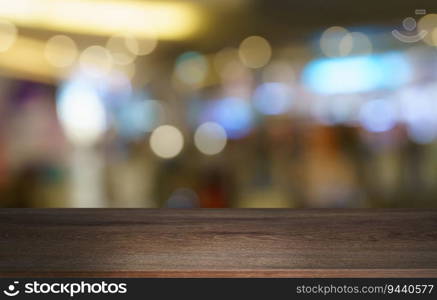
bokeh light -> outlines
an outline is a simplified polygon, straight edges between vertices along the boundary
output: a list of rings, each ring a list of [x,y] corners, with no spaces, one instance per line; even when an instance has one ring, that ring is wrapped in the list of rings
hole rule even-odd
[[[44,53],[47,60],[50,64],[56,67],[63,68],[71,66],[75,61],[78,55],[78,51],[76,43],[70,37],[63,35],[57,35],[52,37],[47,41]]]
[[[131,37],[126,40],[126,45],[130,52],[138,56],[142,56],[151,54],[154,51],[158,44],[158,39],[154,36],[147,37],[149,38],[136,39],[133,37]]]
[[[0,19],[0,52],[4,52],[8,50],[14,43],[17,39],[18,31],[15,25],[9,21]]]
[[[186,188],[180,188],[173,192],[172,194],[167,201],[166,206],[168,208],[188,209],[189,208],[198,208],[200,205],[198,196],[194,190]]]
[[[337,95],[329,97],[321,97],[317,99],[311,108],[311,112],[316,121],[324,125],[330,126],[334,126],[339,124],[355,126],[357,124],[359,111],[363,100],[359,95],[349,94],[347,95]]]
[[[359,56],[340,58],[321,59],[311,62],[304,71],[303,78],[304,83],[311,89],[316,92],[322,94],[330,94],[353,93],[370,91],[382,88],[392,88],[400,86],[411,80],[412,71],[408,62],[403,55],[396,53],[390,53],[382,55]]]
[[[421,18],[417,24],[417,31],[420,35],[421,32],[425,33],[423,36],[423,41],[427,44],[433,46],[437,46],[436,32],[437,24],[437,14],[427,14]]]
[[[118,73],[122,74],[132,81],[136,78],[137,72],[137,65],[134,63],[130,63],[132,64],[120,65],[114,64],[116,65],[114,65],[111,73]],[[147,79],[144,75],[142,82],[145,83],[147,82]]]
[[[12,21],[18,26],[31,27],[40,30],[63,32],[68,32],[85,35],[104,36],[110,36],[121,32],[130,34],[138,38],[160,37],[160,39],[175,40],[186,38],[195,33],[203,23],[199,6],[180,1],[138,1],[132,0],[118,1],[114,0],[103,1],[83,0],[79,1],[63,0],[20,0],[6,1],[2,0],[0,7],[0,15]]]
[[[122,72],[114,71],[108,76],[103,79],[93,80],[98,88],[99,96],[104,100],[105,104],[109,109],[114,108],[118,109],[120,104],[124,104],[128,102],[128,100],[135,96],[133,87],[131,82],[128,76]]]
[[[120,35],[115,35],[109,38],[106,44],[106,48],[108,49],[112,56],[115,63],[121,65],[126,65],[130,64],[134,62],[136,58],[136,54],[132,53],[129,48],[128,44],[136,44],[136,40],[131,36],[119,34]],[[131,39],[134,42],[130,42]]]
[[[215,155],[221,152],[226,146],[227,140],[226,132],[223,127],[216,123],[212,122],[207,122],[202,124],[196,129],[194,138],[195,145],[201,153],[208,155]]]
[[[64,129],[65,134],[73,144],[80,146],[91,146],[100,140],[107,127],[106,115],[104,106],[95,87],[85,77],[80,78],[75,78],[65,83],[61,88],[57,96],[57,110],[59,119]]]
[[[376,100],[371,100],[363,104],[361,108],[359,116],[362,126],[368,131],[377,133],[391,130],[395,126],[398,119],[398,115],[396,107],[392,101],[384,99],[378,99]]]
[[[239,139],[247,136],[250,132],[254,124],[253,112],[247,100],[233,97],[230,97],[210,102],[201,116],[201,121],[208,122],[208,121],[217,123],[224,128],[229,139]]]
[[[216,53],[213,59],[213,65],[216,72],[218,74],[221,76],[224,76],[224,73],[228,66],[237,63],[241,63],[239,58],[238,49],[229,47],[221,50]]]
[[[150,146],[153,152],[159,157],[166,159],[170,159],[175,157],[182,151],[184,143],[184,139],[182,134],[180,130],[174,126],[168,125],[162,125],[154,130],[151,135],[150,140]]]
[[[207,75],[209,68],[207,59],[199,53],[195,52],[186,52],[177,59],[175,69],[175,73],[178,79],[182,82],[188,85],[197,87],[201,85],[204,81]]]
[[[428,144],[437,139],[437,104],[435,100],[435,92],[431,89],[427,87],[421,88],[411,88],[403,91],[400,96],[401,101],[400,105],[401,109],[401,118],[406,124],[409,137],[415,142],[421,144]]]
[[[304,5],[295,10],[292,1],[244,0],[153,0],[149,1],[125,0],[0,0],[0,131],[0,196],[3,207],[86,206],[122,207],[290,207],[366,207],[437,206],[437,154],[437,15],[428,9],[405,12],[402,6],[394,6],[384,2],[369,4],[373,10],[384,10],[385,14],[366,15],[361,9],[324,12]]]
[[[118,124],[121,136],[134,139],[143,136],[145,133],[150,132],[162,122],[163,116],[163,107],[157,100],[145,100],[140,99],[136,100],[132,100],[123,105],[121,109],[117,110]]]
[[[242,41],[239,48],[239,54],[240,58],[244,65],[250,68],[256,69],[265,66],[269,62],[272,55],[272,51],[271,47],[269,43],[265,38],[258,36],[251,36]]]
[[[277,60],[273,61],[267,65],[264,69],[262,74],[262,78],[264,82],[280,82],[288,84],[291,84],[295,82],[297,76],[291,64],[288,60],[282,59],[284,60]]]
[[[353,40],[348,30],[342,27],[338,26],[334,26],[325,30],[322,34],[320,38],[320,48],[323,54],[328,57],[336,57],[347,56],[351,52],[353,45]]]
[[[105,48],[101,46],[95,45],[87,48],[82,52],[79,59],[80,61],[80,66],[83,72],[92,77],[99,77],[107,75],[112,70],[113,66],[113,59],[111,53]]]
[[[373,49],[373,45],[371,41],[367,35],[363,33],[359,32],[352,32],[343,37],[340,43],[340,48],[343,54],[356,55],[367,55],[371,54]]]
[[[290,87],[283,83],[277,82],[272,82],[268,83],[265,83],[259,86],[255,91],[253,98],[253,102],[256,109],[263,114],[268,115],[278,115],[283,114],[289,111],[291,107],[292,103],[292,91]]]
[[[320,38],[320,47],[321,51],[325,56],[330,57],[342,57],[352,55],[363,55],[372,53],[373,47],[372,43],[368,36],[361,32],[351,32],[347,29],[342,27],[334,26],[329,28],[324,31]]]

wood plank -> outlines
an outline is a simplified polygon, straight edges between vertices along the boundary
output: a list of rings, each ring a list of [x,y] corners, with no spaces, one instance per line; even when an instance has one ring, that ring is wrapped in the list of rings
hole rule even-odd
[[[437,210],[244,210],[240,209],[214,210],[78,209],[0,209],[0,277],[19,276],[54,277],[58,276],[115,277],[354,277],[437,277]]]

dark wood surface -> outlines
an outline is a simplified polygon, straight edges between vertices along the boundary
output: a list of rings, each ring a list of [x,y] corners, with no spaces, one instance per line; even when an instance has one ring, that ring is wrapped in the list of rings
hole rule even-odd
[[[437,210],[202,210],[84,209],[2,209],[0,213],[0,276],[78,276],[139,277],[370,277],[437,277]]]

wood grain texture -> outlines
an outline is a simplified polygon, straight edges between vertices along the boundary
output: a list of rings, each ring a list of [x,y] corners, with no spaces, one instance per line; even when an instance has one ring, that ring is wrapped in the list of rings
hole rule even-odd
[[[1,209],[0,214],[0,277],[18,276],[53,277],[59,276],[110,277],[373,277],[437,277],[437,210],[226,210],[201,210],[89,209]]]

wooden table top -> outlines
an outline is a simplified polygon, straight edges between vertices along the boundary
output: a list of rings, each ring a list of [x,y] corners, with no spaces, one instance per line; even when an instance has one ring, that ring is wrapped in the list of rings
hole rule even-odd
[[[0,277],[24,276],[41,277],[71,276],[92,277],[355,277],[437,277],[437,210],[237,210],[231,209],[217,210],[77,209],[0,209]]]

